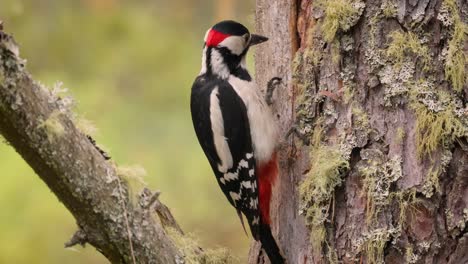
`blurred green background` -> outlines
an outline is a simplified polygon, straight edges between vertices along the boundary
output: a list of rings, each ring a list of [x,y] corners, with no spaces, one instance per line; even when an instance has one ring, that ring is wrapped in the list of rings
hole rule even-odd
[[[27,67],[36,79],[49,86],[61,80],[77,102],[76,112],[93,121],[99,129],[94,138],[108,149],[113,159],[121,165],[140,164],[149,173],[145,178],[151,189],[161,189],[161,200],[168,205],[185,231],[195,233],[204,247],[224,246],[229,248],[243,260],[247,256],[249,240],[244,233],[234,210],[223,196],[195,137],[190,119],[189,102],[191,83],[200,70],[202,41],[205,31],[219,19],[237,19],[252,28],[255,1],[215,0],[194,1],[148,0],[0,0],[0,18],[4,23],[5,31],[13,34],[21,48],[21,56],[28,60]],[[0,143],[0,263],[108,263],[93,247],[64,249],[63,245],[77,228],[74,219],[53,194],[10,146]]]

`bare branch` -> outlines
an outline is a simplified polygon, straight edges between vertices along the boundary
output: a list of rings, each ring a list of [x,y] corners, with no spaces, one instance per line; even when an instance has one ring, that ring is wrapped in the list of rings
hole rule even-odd
[[[66,245],[67,247],[79,244],[89,243],[102,253],[113,263],[176,263],[176,259],[181,259],[180,253],[165,231],[164,225],[178,226],[168,209],[157,200],[157,195],[149,200],[148,206],[159,203],[157,214],[145,206],[131,203],[127,184],[118,177],[115,167],[75,125],[71,112],[59,97],[33,80],[24,67],[24,61],[20,58],[17,46],[11,37],[0,31],[0,132],[5,138],[35,171],[74,216],[80,229]],[[159,220],[158,215],[164,214],[164,219]]]

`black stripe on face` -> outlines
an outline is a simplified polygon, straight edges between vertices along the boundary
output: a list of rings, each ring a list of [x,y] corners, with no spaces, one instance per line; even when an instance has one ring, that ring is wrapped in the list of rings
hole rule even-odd
[[[206,62],[205,60],[206,68],[206,74],[211,75],[213,72],[212,73],[211,57],[211,53],[212,47],[207,47],[206,50]]]

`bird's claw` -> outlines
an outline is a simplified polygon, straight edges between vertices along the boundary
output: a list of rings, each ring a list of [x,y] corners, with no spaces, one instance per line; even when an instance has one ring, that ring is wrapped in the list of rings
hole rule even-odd
[[[282,78],[278,77],[273,77],[267,84],[267,89],[265,99],[266,102],[269,106],[273,104],[273,103],[272,99],[274,90],[276,89],[279,84],[281,84],[282,80]]]

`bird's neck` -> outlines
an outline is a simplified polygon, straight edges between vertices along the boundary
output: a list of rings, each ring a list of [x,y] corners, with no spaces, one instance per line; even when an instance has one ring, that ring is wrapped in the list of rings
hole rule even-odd
[[[202,67],[200,75],[206,74],[207,75],[214,75],[219,78],[226,80],[232,75],[244,80],[251,81],[251,77],[246,67],[245,54],[238,55],[234,55],[227,50],[228,49],[223,49],[208,47],[205,46],[203,50]]]

